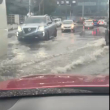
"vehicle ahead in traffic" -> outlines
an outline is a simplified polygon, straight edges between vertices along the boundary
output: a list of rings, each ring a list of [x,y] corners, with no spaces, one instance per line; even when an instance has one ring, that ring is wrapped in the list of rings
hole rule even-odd
[[[106,26],[107,24],[106,20],[102,19],[101,18],[98,22],[99,26]]]
[[[52,20],[56,23],[57,27],[60,27],[61,26],[61,22],[62,22],[61,18],[57,18]]]
[[[105,31],[105,39],[106,45],[109,45],[109,19],[107,22],[107,27]]]
[[[52,20],[50,16],[46,15],[41,15],[43,16],[32,16],[26,19],[24,23],[24,25],[23,23],[20,27],[19,25],[18,28],[17,37],[19,41],[27,39],[38,39],[49,40],[51,37],[52,36],[56,37],[57,35],[57,29],[56,25]]]
[[[80,17],[82,18],[78,19],[77,23],[79,23],[83,24],[85,20],[88,20],[92,18],[86,17]]]
[[[62,23],[61,28],[61,32],[67,31],[68,30],[74,32],[75,32],[75,22],[74,24],[73,20],[64,20]]]
[[[99,22],[98,21],[100,20],[97,19],[95,19],[93,20],[94,26],[99,26]]]
[[[93,29],[94,27],[94,25],[93,20],[85,20],[83,24],[85,29],[88,28],[89,28]]]
[[[0,16],[1,14],[0,19],[0,60],[6,55],[7,51],[8,42],[7,35],[8,35],[7,22],[6,9],[6,5],[5,0],[0,0]]]

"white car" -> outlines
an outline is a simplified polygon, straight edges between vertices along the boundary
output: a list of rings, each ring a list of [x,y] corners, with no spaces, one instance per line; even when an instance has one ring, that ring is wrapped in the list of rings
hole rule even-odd
[[[55,24],[56,22],[57,27],[61,26],[62,20],[59,18],[55,19],[54,20]]]
[[[98,22],[99,26],[106,26],[107,24],[106,20],[102,19],[101,18]]]
[[[74,24],[73,20],[64,20],[62,23],[61,28],[61,32],[67,31],[68,30],[74,32],[75,32],[75,22]]]
[[[93,20],[85,20],[83,24],[84,26],[84,28],[92,28],[93,30],[94,26]]]

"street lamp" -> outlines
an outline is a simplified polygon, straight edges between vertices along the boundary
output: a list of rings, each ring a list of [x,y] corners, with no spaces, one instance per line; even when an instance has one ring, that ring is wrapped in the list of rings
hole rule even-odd
[[[71,3],[68,1],[66,1],[66,4],[69,5]]]
[[[61,2],[57,1],[57,5],[60,5],[60,3]]]
[[[75,2],[77,1],[72,1],[73,4],[77,3]]]
[[[72,6],[76,5],[76,0],[57,0],[57,5],[70,5],[71,9],[72,8]],[[66,10],[66,17],[67,15],[67,8]],[[70,11],[70,17],[71,15],[71,10]]]
[[[57,5],[76,5],[76,0],[57,0]]]
[[[107,4],[108,6],[108,8],[107,13],[109,19],[109,0],[108,0]]]
[[[64,5],[65,3],[66,2],[62,0],[61,3],[61,5]]]

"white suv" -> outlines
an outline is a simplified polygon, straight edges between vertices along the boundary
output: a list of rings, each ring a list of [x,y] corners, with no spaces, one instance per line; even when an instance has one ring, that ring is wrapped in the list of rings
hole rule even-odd
[[[98,22],[99,25],[102,26],[106,26],[107,24],[106,20],[100,19]]]
[[[83,24],[84,26],[84,28],[93,28],[94,26],[93,20],[85,20]]]

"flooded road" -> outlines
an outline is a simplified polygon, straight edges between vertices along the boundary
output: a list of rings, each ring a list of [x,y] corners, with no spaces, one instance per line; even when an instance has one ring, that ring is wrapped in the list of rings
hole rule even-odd
[[[28,42],[22,42],[22,43],[18,41],[15,35],[16,31],[9,32],[8,39],[8,49],[7,58],[4,60],[0,62],[0,81],[15,78],[19,78],[23,76],[39,74],[69,74],[67,73],[75,74],[79,74],[83,75],[88,74],[95,74],[93,75],[100,74],[109,74],[109,47],[105,45],[105,43],[103,31],[105,29],[101,28],[99,29],[100,33],[96,34],[98,35],[93,34],[93,30],[85,30],[80,26],[76,28],[76,32],[74,33],[69,32],[61,33],[60,29],[58,29],[58,36],[48,41],[38,41],[36,40]]]

